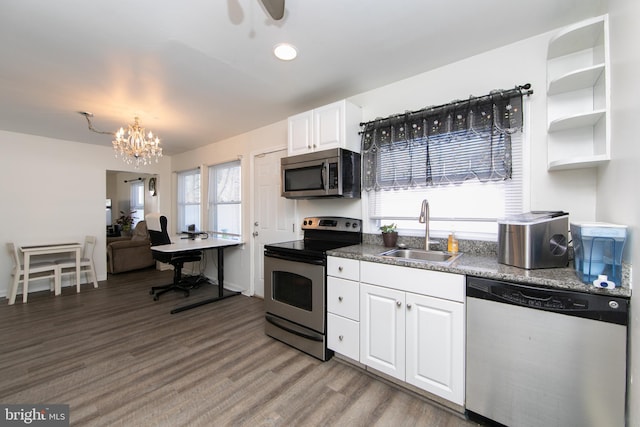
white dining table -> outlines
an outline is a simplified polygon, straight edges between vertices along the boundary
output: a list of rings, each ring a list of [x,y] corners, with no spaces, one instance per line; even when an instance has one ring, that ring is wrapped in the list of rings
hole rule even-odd
[[[75,253],[76,267],[76,283],[80,283],[81,259],[81,255],[83,247],[81,243],[74,242],[72,243],[60,243],[33,245],[20,246],[20,250],[23,254],[24,258],[24,277],[25,295],[22,296],[26,303],[26,297],[28,286],[30,261],[32,256],[47,255],[62,253]],[[55,280],[57,285],[54,291],[56,296],[61,293],[61,285],[59,280]]]

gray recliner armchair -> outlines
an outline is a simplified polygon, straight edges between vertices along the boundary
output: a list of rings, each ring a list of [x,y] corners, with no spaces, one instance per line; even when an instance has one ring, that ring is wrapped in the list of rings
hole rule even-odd
[[[119,237],[107,239],[107,266],[108,272],[113,274],[151,267],[155,265],[155,261],[152,254],[151,248],[151,243],[145,221],[139,221],[133,231],[131,237]]]

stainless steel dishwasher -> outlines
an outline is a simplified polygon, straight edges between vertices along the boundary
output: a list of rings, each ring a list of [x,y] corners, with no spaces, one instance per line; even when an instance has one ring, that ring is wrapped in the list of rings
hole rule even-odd
[[[509,283],[473,277],[467,277],[466,407],[471,418],[476,414],[512,427],[549,426],[625,426],[628,299]]]

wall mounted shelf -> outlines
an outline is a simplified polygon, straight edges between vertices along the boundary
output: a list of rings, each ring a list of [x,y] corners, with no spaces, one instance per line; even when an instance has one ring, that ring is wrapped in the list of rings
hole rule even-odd
[[[574,169],[579,169],[596,167],[609,161],[609,156],[600,155],[602,156],[594,155],[589,156],[581,157],[576,157],[569,159],[557,160],[549,163],[548,168],[549,171],[567,170]]]
[[[547,55],[547,114],[548,132],[547,137],[548,171],[568,169],[587,168],[596,167],[610,160],[610,101],[608,30],[608,18],[605,14],[565,28],[550,40]]]
[[[605,69],[605,64],[598,64],[593,66],[571,72],[570,72],[559,78],[549,82],[548,91],[548,95],[554,95],[595,86]]]
[[[577,114],[556,119],[549,123],[548,132],[550,133],[587,126],[595,126],[602,118],[606,116],[606,110],[597,110],[587,113]]]

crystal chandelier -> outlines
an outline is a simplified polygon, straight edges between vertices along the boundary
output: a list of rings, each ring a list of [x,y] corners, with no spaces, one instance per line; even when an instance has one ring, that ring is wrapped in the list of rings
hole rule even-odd
[[[162,150],[159,146],[160,139],[151,132],[145,135],[145,129],[139,125],[139,118],[135,116],[133,125],[129,125],[125,135],[125,128],[121,128],[115,135],[115,140],[112,141],[116,158],[120,157],[124,161],[128,164],[133,164],[136,168],[141,165],[149,165],[153,159],[157,162],[162,155]]]

